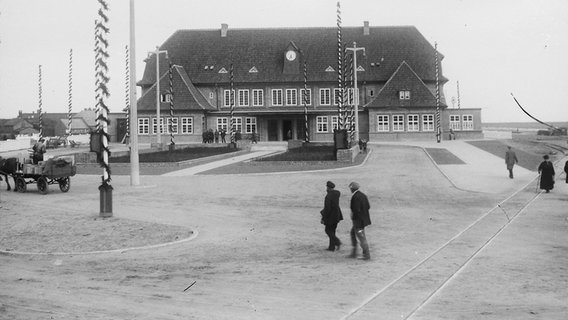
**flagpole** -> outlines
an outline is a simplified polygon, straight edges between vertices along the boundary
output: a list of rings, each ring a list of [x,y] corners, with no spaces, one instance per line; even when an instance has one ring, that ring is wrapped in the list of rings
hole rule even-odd
[[[440,115],[440,104],[439,83],[439,75],[438,58],[437,43],[435,43],[435,65],[436,87],[436,135],[437,143],[441,143],[441,138],[442,132],[441,134]]]
[[[129,112],[129,124],[130,137],[129,141],[130,149],[130,165],[131,169],[130,178],[130,182],[131,186],[137,186],[140,184],[139,171],[139,157],[138,134],[137,105],[136,82],[135,33],[135,7],[134,0],[130,0],[130,6],[129,47],[130,47],[129,54],[130,67],[129,72],[129,99],[130,103]]]
[[[304,82],[304,92],[303,96],[304,108],[305,131],[305,140],[304,138],[305,143],[309,143],[309,136],[308,115],[308,106],[307,108],[308,103],[308,99],[307,82],[307,63],[305,55],[304,58],[304,66],[303,70]]]
[[[335,94],[333,94],[333,99],[337,100],[338,108],[338,129],[342,129],[344,125],[343,116],[343,78],[342,74],[343,70],[342,61],[342,56],[343,52],[341,38],[341,16],[340,3],[338,0],[337,5],[337,40],[338,50],[337,54],[338,60],[338,83],[339,97],[335,97]]]

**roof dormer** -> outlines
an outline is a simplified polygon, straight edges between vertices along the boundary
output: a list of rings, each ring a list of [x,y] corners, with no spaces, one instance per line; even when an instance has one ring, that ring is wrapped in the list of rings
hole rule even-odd
[[[283,66],[283,74],[299,74],[300,70],[300,51],[293,41],[290,42],[284,51],[283,56],[284,61]]]

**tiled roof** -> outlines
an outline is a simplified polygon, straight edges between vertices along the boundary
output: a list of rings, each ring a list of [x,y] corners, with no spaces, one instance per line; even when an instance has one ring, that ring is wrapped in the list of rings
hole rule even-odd
[[[300,55],[300,64],[307,60],[308,81],[336,81],[338,73],[324,71],[330,66],[337,69],[337,28],[280,28],[276,29],[228,29],[227,37],[221,37],[221,30],[179,30],[163,43],[159,50],[168,50],[168,56],[174,64],[182,66],[194,84],[229,84],[230,73],[218,73],[223,68],[228,71],[232,62],[234,66],[234,81],[239,83],[246,82],[284,82],[303,81],[303,74],[283,74],[285,50],[292,44],[304,53]],[[342,27],[342,40],[349,47],[353,47],[353,42],[357,42],[357,47],[364,47],[366,51],[365,57],[359,52],[358,63],[366,70],[357,74],[360,81],[371,81],[384,82],[388,80],[402,62],[406,61],[423,81],[427,82],[435,80],[435,49],[414,26],[398,26],[396,27],[369,27],[369,34],[364,36],[363,27]],[[147,60],[143,77],[138,84],[147,87],[155,82],[155,56]],[[160,58],[160,70],[167,70],[168,62],[163,53]],[[248,71],[254,66],[259,72],[252,73]],[[445,78],[441,76],[439,81],[446,82]],[[439,54],[440,61],[444,58]]]
[[[184,110],[212,110],[216,109],[208,103],[199,90],[197,90],[182,67],[178,66],[173,66],[174,71],[173,76],[174,109],[178,109],[182,106]],[[138,110],[143,111],[156,110],[156,86],[154,83],[138,101]],[[165,72],[160,79],[160,92],[163,94],[170,92],[169,83],[169,79],[168,68],[164,64]],[[160,105],[160,111],[169,111],[170,106],[168,102],[162,102]]]
[[[366,107],[373,108],[396,108],[431,107],[436,106],[436,99],[435,92],[432,92],[407,63],[403,61],[391,77],[378,93],[375,98],[366,105]],[[401,90],[410,91],[410,99],[406,100],[401,100],[399,94]],[[440,107],[447,107],[441,102],[445,100],[441,97]]]

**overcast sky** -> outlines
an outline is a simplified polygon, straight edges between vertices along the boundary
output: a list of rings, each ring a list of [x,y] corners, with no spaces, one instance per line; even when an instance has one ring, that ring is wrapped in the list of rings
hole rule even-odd
[[[515,105],[511,92],[532,115],[544,121],[568,121],[568,109],[565,94],[568,89],[568,1],[563,0],[350,0],[341,0],[343,26],[362,26],[365,20],[372,26],[414,25],[444,56],[443,73],[449,80],[444,89],[448,105],[452,107],[452,97],[458,98],[458,83],[461,108],[482,108],[483,122],[533,121]],[[42,112],[68,112],[68,84],[69,50],[73,49],[73,73],[72,107],[74,112],[94,106],[94,24],[99,6],[97,0],[0,0],[0,118],[15,118],[19,110],[29,113],[38,109],[38,66],[42,64]],[[287,27],[336,27],[336,0],[198,0],[136,0],[136,57],[137,81],[142,77],[146,55],[179,29],[216,29],[226,22],[230,28]],[[125,107],[125,47],[129,41],[129,0],[107,0],[109,4],[110,50],[110,97],[108,101],[112,112],[118,112]]]

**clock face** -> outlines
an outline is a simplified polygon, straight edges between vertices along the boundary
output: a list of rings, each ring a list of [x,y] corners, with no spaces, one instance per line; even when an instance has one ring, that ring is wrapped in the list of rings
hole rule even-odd
[[[291,61],[295,60],[296,56],[296,52],[291,50],[286,52],[286,56],[287,60]]]

